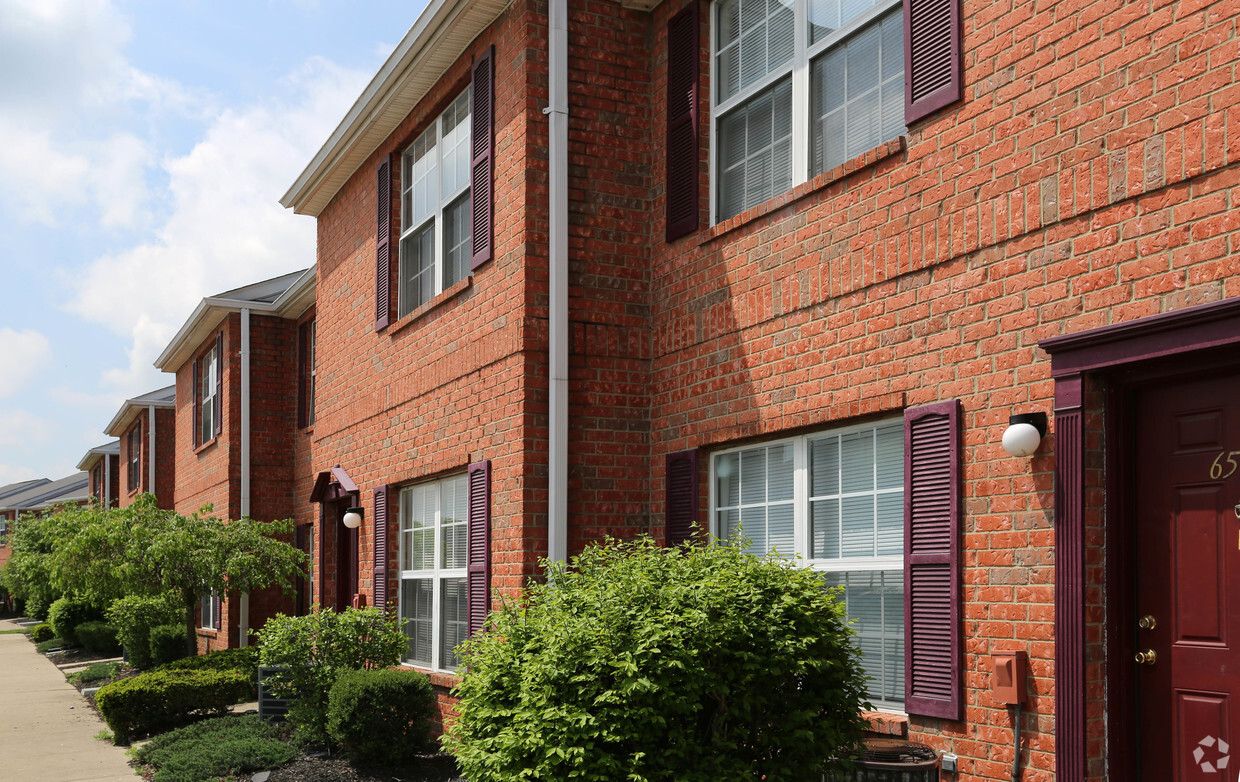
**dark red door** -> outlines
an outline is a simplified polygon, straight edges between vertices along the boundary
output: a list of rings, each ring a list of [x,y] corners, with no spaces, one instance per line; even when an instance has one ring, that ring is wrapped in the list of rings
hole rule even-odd
[[[1136,617],[1134,661],[1136,671],[1141,782],[1232,782],[1240,771],[1240,517],[1240,373],[1227,376],[1165,385],[1139,392],[1134,422],[1136,449]]]
[[[336,503],[331,507],[337,546],[336,557],[336,591],[335,608],[339,613],[352,606],[353,599],[358,590],[358,531],[348,529],[343,522],[343,517],[350,503],[347,499]]]

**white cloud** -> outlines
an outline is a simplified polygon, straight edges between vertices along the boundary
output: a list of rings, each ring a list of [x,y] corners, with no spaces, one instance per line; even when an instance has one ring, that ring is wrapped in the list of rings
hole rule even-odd
[[[51,354],[49,340],[42,334],[33,330],[16,331],[10,327],[0,328],[0,397],[11,395],[20,389],[45,366]]]
[[[49,422],[25,410],[17,409],[0,410],[0,450],[14,450],[18,451],[27,450],[30,446],[44,443],[49,440],[52,427]]]

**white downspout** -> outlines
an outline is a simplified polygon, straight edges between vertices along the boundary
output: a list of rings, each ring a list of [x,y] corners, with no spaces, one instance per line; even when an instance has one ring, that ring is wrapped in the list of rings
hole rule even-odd
[[[156,477],[155,462],[156,434],[155,411],[155,407],[151,404],[148,408],[148,483],[150,494],[156,494],[155,475]]]
[[[247,518],[251,513],[250,436],[251,423],[250,418],[250,320],[251,312],[249,308],[242,308],[241,313],[241,339],[240,362],[241,382],[240,427],[241,431],[240,454],[240,515]],[[243,591],[240,595],[239,618],[239,647],[248,647],[249,617],[249,593]]]
[[[104,497],[104,508],[111,508],[110,483],[110,455],[106,453],[103,455],[104,469],[103,471],[104,479],[103,493]]]
[[[549,267],[550,297],[549,320],[549,482],[548,559],[554,562],[567,561],[568,374],[568,35],[568,0],[551,0],[549,7],[549,106],[545,111],[549,116]]]

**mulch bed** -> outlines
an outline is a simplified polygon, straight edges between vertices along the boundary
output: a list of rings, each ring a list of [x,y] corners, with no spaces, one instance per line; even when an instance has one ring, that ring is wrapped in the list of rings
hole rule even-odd
[[[425,756],[414,764],[399,767],[381,768],[354,767],[343,759],[313,758],[303,758],[271,773],[267,782],[466,782],[459,775],[454,759],[446,755]]]

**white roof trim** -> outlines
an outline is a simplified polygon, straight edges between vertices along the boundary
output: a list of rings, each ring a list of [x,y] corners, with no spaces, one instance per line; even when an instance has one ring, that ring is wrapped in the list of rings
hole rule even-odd
[[[279,202],[288,209],[317,217],[348,180],[401,123],[475,40],[509,5],[510,0],[432,0],[327,140]]]

